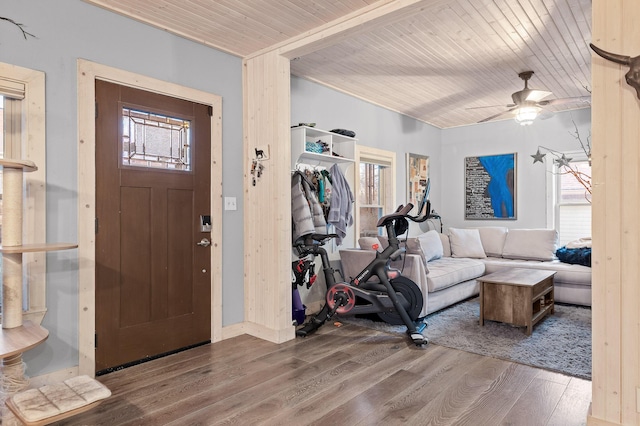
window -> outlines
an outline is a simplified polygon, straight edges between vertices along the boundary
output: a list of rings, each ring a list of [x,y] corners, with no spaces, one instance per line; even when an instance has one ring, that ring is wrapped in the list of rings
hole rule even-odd
[[[46,220],[45,199],[46,177],[45,150],[45,78],[44,73],[3,63],[0,63],[0,95],[2,95],[2,158],[30,159],[38,166],[38,170],[24,175],[25,182],[24,190],[27,195],[24,199],[23,226],[23,244],[42,243],[46,233]],[[46,313],[45,288],[46,260],[45,253],[23,253],[23,274],[30,279],[24,279],[24,318],[39,324]]]
[[[358,165],[359,177],[357,181],[357,221],[358,237],[381,235],[383,231],[382,228],[375,227],[380,217],[393,211],[395,207],[395,153],[367,147],[358,146]]]
[[[122,107],[123,124],[122,147],[122,164],[126,166],[132,166],[152,168],[160,168],[187,171],[191,171],[190,144],[190,120],[172,117]]]
[[[591,167],[587,158],[581,158],[575,153],[566,153],[566,156],[575,158],[569,163],[569,167],[556,167],[554,172],[556,189],[554,222],[559,236],[557,244],[561,247],[571,241],[586,237],[591,237],[591,195],[584,185],[590,186]]]

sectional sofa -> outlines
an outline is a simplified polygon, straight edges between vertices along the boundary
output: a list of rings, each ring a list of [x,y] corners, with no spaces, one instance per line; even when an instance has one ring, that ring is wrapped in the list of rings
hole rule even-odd
[[[557,271],[554,277],[555,291],[555,301],[586,306],[591,306],[591,267],[560,262],[555,256],[557,245],[557,234],[555,230],[541,229],[509,229],[505,227],[484,227],[480,228],[449,228],[445,234],[432,230],[405,240],[406,255],[391,264],[420,287],[425,299],[422,315],[426,315],[478,294],[479,290],[477,278],[501,269],[516,267]],[[385,237],[368,237],[359,239],[360,249],[340,249],[342,272],[346,281],[356,275],[375,257],[376,250],[382,250],[388,244]]]

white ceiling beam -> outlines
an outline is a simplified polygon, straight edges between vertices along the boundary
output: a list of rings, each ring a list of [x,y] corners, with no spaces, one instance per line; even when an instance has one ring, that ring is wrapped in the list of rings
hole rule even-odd
[[[449,3],[453,0],[380,0],[380,1],[302,34],[249,55],[244,59],[250,59],[264,54],[268,52],[275,51],[279,54],[290,59],[302,56],[333,45],[361,33],[366,32],[373,28],[377,28],[397,22],[425,9],[440,4]]]

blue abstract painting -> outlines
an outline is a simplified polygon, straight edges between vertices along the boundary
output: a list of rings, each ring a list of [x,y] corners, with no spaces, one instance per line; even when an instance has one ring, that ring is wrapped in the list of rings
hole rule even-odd
[[[516,219],[516,153],[507,154],[471,157],[465,157],[465,219]]]

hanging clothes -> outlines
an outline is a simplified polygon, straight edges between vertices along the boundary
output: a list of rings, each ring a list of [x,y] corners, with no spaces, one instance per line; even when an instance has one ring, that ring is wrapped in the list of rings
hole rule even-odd
[[[353,207],[354,197],[350,187],[346,179],[338,165],[334,164],[330,169],[332,185],[332,190],[330,200],[330,207],[327,222],[335,227],[335,233],[340,237],[335,239],[337,245],[342,245],[342,240],[346,235],[348,227],[353,225],[352,205]]]
[[[295,171],[292,176],[291,199],[292,221],[292,234],[294,242],[298,238],[305,235],[313,233],[326,233],[326,223],[321,206],[318,201],[317,195],[313,186],[301,172]]]

